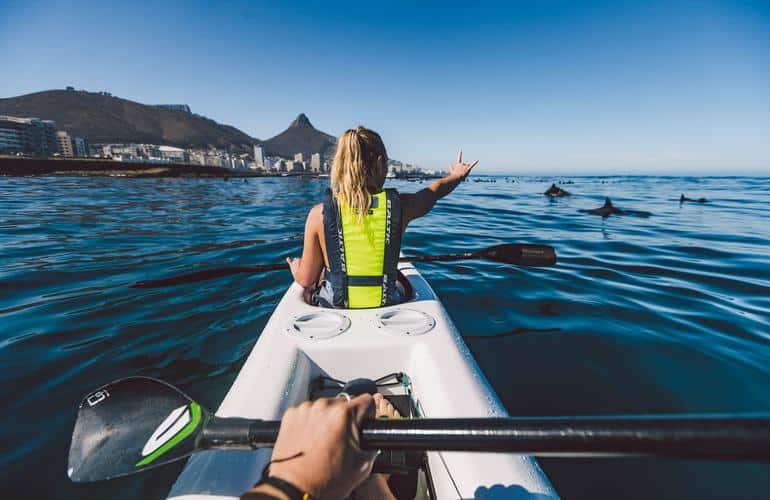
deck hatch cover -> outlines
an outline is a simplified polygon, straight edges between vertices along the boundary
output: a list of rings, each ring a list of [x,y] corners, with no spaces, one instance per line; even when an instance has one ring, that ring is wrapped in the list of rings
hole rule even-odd
[[[375,326],[384,333],[391,335],[418,336],[426,333],[433,329],[436,323],[433,317],[421,311],[403,308],[390,310],[378,315],[375,321]]]
[[[328,311],[316,311],[294,318],[291,328],[287,329],[287,333],[292,336],[298,336],[307,340],[321,340],[333,337],[345,332],[350,327],[351,323],[349,318],[341,314]]]

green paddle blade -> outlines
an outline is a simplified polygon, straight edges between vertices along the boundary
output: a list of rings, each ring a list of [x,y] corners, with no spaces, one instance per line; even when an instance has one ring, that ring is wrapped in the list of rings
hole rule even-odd
[[[68,458],[68,474],[73,482],[88,482],[123,476],[185,458],[195,451],[197,438],[210,417],[210,413],[177,389],[159,380],[146,377],[130,377],[110,383],[90,393],[80,403]]]
[[[550,266],[555,264],[557,259],[555,249],[546,245],[522,244],[503,244],[490,247],[480,252],[480,256],[498,262],[523,266]]]

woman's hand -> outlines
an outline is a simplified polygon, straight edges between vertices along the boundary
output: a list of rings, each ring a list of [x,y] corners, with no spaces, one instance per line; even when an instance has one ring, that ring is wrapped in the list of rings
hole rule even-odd
[[[459,150],[455,165],[449,164],[449,175],[435,181],[427,188],[418,192],[413,195],[401,195],[402,205],[402,226],[404,229],[409,222],[428,213],[438,200],[451,193],[461,182],[465,180],[472,170],[480,161],[477,160],[469,164],[462,161],[462,150]]]
[[[449,177],[455,179],[464,180],[468,176],[471,171],[480,161],[477,160],[469,164],[463,163],[462,158],[462,150],[460,149],[458,153],[457,159],[455,165],[449,164],[448,168],[450,173]]]
[[[369,476],[377,452],[362,450],[360,444],[360,427],[364,419],[373,417],[375,413],[375,403],[371,395],[365,394],[348,401],[341,398],[323,398],[288,409],[283,417],[273,452],[269,475],[289,482],[316,498],[327,499],[338,499],[347,498],[356,486]]]

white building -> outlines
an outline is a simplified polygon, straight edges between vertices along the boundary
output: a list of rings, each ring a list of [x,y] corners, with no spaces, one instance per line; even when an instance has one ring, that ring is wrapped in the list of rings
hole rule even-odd
[[[207,154],[206,157],[206,166],[212,166],[225,168],[229,167],[225,159],[215,155]]]
[[[254,145],[254,160],[257,166],[260,167],[264,165],[265,161],[263,149],[262,147],[258,145]]]
[[[65,131],[57,131],[56,136],[58,152],[65,157],[74,157],[73,150],[72,141],[70,135]]]
[[[162,160],[167,161],[174,163],[184,163],[186,154],[184,149],[168,146],[158,146],[158,152]]]
[[[318,173],[322,172],[321,171],[321,160],[320,153],[314,153],[311,157],[311,171]]]
[[[204,152],[200,151],[191,151],[189,155],[189,161],[191,164],[202,165],[206,165],[206,156]]]
[[[114,145],[108,145],[107,147],[113,156],[119,155],[122,157],[127,158],[125,157],[135,158],[139,156],[138,152],[139,148],[137,144],[116,144]]]
[[[160,147],[153,144],[137,144],[136,147],[138,157],[150,160],[163,160],[163,156],[159,148]]]
[[[231,156],[230,161],[231,168],[238,170],[246,170],[247,168],[247,164],[245,160],[241,158],[236,157],[232,157]]]

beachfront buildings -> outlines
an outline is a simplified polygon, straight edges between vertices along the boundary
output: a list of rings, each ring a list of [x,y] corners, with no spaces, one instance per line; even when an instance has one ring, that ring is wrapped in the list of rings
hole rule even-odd
[[[89,156],[87,141],[83,138],[73,137],[66,131],[57,131],[55,123],[50,120],[41,120],[37,118],[29,118],[1,115],[0,120],[0,153],[21,154],[42,157],[54,156],[73,157],[85,157]]]
[[[25,118],[12,116],[0,115],[0,152],[7,153],[22,153],[40,156],[50,156],[58,151],[55,125],[53,121],[34,118]]]
[[[72,136],[66,131],[57,131],[54,121],[0,115],[0,154],[5,153],[44,157],[59,156],[66,158],[92,157],[127,162],[189,164],[224,168],[238,170],[280,174],[321,174],[329,172],[332,158],[329,154],[312,153],[308,161],[306,153],[295,153],[292,158],[268,156],[261,145],[253,145],[253,155],[214,148],[205,149],[181,148],[168,145],[144,144],[89,144],[86,139]],[[389,165],[389,175],[398,177],[417,176],[421,175],[420,169],[412,165],[390,160]],[[177,105],[160,105],[164,108],[187,113]]]
[[[84,138],[78,137],[71,138],[72,144],[73,153],[75,157],[89,157],[89,147],[88,143]]]
[[[253,151],[254,153],[253,158],[254,156],[254,162],[257,168],[263,168],[265,165],[265,159],[263,150],[262,146],[258,145],[254,145]]]
[[[2,117],[0,117],[0,152],[17,152],[22,150],[22,144],[20,136],[15,129],[9,127],[3,128]]]
[[[113,159],[118,161],[131,162],[179,163],[181,164],[188,163],[207,164],[204,162],[199,162],[191,161],[193,158],[188,150],[171,146],[148,144],[98,144],[91,148],[91,155],[96,157]]]
[[[72,142],[71,138],[67,132],[63,131],[57,131],[56,135],[57,143],[57,148],[60,155],[64,157],[74,157],[73,151]]]
[[[58,154],[63,157],[67,158],[72,157],[89,157],[89,151],[88,142],[83,138],[69,136],[71,135],[64,131],[57,131],[56,135],[57,141]]]
[[[321,167],[322,169],[320,153],[315,153],[311,155],[311,163],[310,167],[312,172],[318,173],[322,172]]]
[[[188,159],[188,156],[185,150],[180,148],[168,146],[159,146],[157,148],[159,156],[163,161],[167,161],[171,163],[186,163]]]

